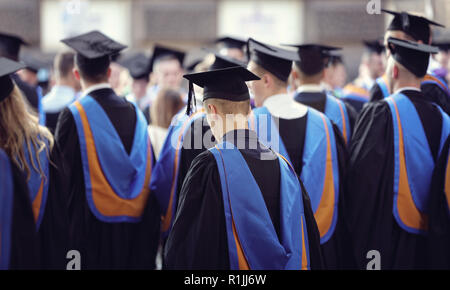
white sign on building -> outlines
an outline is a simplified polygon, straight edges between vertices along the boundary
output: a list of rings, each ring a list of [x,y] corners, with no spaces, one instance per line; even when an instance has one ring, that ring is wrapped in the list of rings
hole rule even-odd
[[[131,40],[130,28],[131,22],[131,1],[127,0],[114,1],[108,0],[45,0],[41,2],[41,49],[44,51],[55,51],[65,47],[60,41],[61,39],[94,30],[99,30],[115,40],[125,44],[129,44]]]

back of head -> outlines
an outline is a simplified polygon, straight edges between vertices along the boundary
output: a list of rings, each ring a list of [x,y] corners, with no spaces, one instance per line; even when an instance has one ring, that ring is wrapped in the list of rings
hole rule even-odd
[[[75,59],[75,63],[80,73],[82,79],[91,83],[97,83],[107,81],[108,77],[108,70],[111,63],[110,56],[104,56],[97,58],[90,59],[80,54],[76,54]]]
[[[53,137],[48,129],[39,125],[37,116],[32,115],[25,100],[20,91],[16,86],[8,97],[0,102],[0,148],[6,152],[17,166],[25,172],[29,178],[32,167],[43,175],[43,171],[39,159],[37,163],[32,160],[32,164],[27,164],[25,153],[25,146],[29,149],[33,147],[36,154],[46,149],[47,157],[53,145]],[[45,146],[44,140],[47,140],[49,147]],[[28,159],[33,160],[33,158]]]
[[[151,112],[152,124],[164,128],[169,128],[172,118],[184,107],[180,92],[170,89],[161,89],[158,93],[156,98],[151,107]]]
[[[57,78],[65,78],[72,74],[72,71],[74,67],[74,60],[75,54],[72,52],[65,52],[57,54],[54,60],[54,71],[55,73]]]

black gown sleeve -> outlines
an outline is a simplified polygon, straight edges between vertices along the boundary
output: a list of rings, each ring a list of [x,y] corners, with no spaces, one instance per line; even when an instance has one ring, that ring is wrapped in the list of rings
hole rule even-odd
[[[447,93],[443,90],[437,85],[428,83],[429,84],[422,84],[421,87],[422,92],[427,96],[435,103],[440,106],[443,110],[445,112],[450,115],[450,98]]]
[[[355,108],[347,103],[345,103],[346,108],[348,113],[349,123],[350,121],[351,135],[352,133],[353,132],[357,117],[358,117],[358,112],[354,109]]]
[[[26,179],[21,170],[12,163],[11,162],[11,167],[13,178],[14,188],[13,207],[12,218],[10,260],[10,269],[39,269],[40,260],[39,247],[39,242],[36,230]]]
[[[430,269],[450,269],[450,218],[448,204],[446,197],[445,187],[446,177],[446,171],[448,159],[450,143],[450,138],[448,138],[446,142],[443,150],[434,170],[431,186],[430,204],[429,211],[429,233],[427,241],[427,249],[429,261],[428,261]]]
[[[393,163],[394,157],[392,117],[386,102],[374,102],[367,105],[361,112],[356,124],[350,147],[350,156],[345,183],[345,195],[342,204],[345,208],[341,211],[341,215],[345,219],[353,242],[353,254],[358,268],[365,269],[367,262],[366,255],[369,250],[379,250],[381,254],[388,256],[390,247],[386,242],[392,234],[392,205],[393,177],[394,172]]]
[[[384,97],[382,91],[380,87],[376,82],[372,87],[369,92],[370,102],[375,102],[383,99]]]
[[[165,250],[164,269],[187,269],[191,270],[196,269],[229,269],[229,264],[227,238],[222,193],[220,185],[220,177],[214,156],[208,150],[195,157],[184,181],[180,194],[177,212],[172,230],[167,240]]]
[[[38,232],[40,242],[41,260],[41,267],[44,269],[65,269],[66,261],[66,254],[68,250],[68,226],[67,203],[67,188],[63,172],[63,164],[61,154],[56,143],[52,150],[50,159],[51,161],[50,168],[49,187],[47,201],[45,205],[45,209],[43,219]]]
[[[320,242],[320,235],[314,216],[309,196],[303,183],[299,177],[298,179],[301,185],[302,193],[305,219],[308,236],[308,240],[310,259],[310,270],[318,270],[325,269]]]

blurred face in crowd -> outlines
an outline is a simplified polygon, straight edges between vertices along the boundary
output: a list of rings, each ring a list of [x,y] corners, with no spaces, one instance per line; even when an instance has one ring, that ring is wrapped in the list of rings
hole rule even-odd
[[[368,58],[367,61],[367,68],[370,78],[375,79],[383,75],[385,68],[385,63],[384,58],[385,58],[383,54],[371,53]]]
[[[433,56],[435,60],[439,63],[442,68],[447,68],[449,60],[449,52],[439,51],[440,52]]]
[[[341,88],[346,84],[347,78],[347,74],[345,66],[341,63],[337,63],[328,67],[324,70],[324,79],[323,81],[329,85],[333,89],[337,88]]]
[[[220,53],[226,56],[240,61],[244,61],[245,56],[243,51],[241,49],[237,48],[225,48],[221,50]]]
[[[28,84],[33,86],[37,86],[38,85],[38,81],[37,74],[34,72],[27,69],[23,69],[19,71],[18,74],[22,81],[26,82]]]
[[[154,74],[155,81],[157,85],[166,88],[170,88],[176,90],[180,88],[183,78],[183,70],[178,60],[176,59],[166,60],[162,61],[155,65]]]
[[[133,94],[138,100],[145,96],[146,94],[147,87],[148,83],[149,83],[147,79],[136,79],[132,81],[132,90]]]

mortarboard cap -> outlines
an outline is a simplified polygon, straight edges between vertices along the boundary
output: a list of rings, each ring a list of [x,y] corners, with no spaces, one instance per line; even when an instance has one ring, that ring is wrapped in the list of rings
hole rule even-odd
[[[429,60],[430,53],[438,53],[438,48],[432,46],[400,39],[390,37],[388,40],[388,47],[394,59],[417,77],[421,77],[425,76],[428,68]]]
[[[187,108],[187,114],[189,115],[191,110],[190,105],[194,93],[193,84],[196,84],[204,89],[203,96],[203,100],[214,98],[232,101],[242,101],[250,99],[248,88],[245,81],[259,80],[259,77],[255,75],[242,66],[237,66],[228,68],[184,75],[183,77],[189,81],[189,90]]]
[[[166,47],[159,45],[155,45],[152,57],[150,61],[150,70],[153,71],[153,69],[155,62],[162,58],[170,56],[176,58],[179,62],[181,66],[183,66],[184,60],[186,53],[178,50]]]
[[[279,79],[284,82],[288,80],[292,67],[292,62],[300,60],[296,51],[291,51],[263,43],[250,38],[247,43],[247,51],[249,55],[249,60],[254,62],[259,65],[263,68],[268,71]]]
[[[148,79],[149,77],[149,62],[150,58],[148,57],[143,53],[138,53],[134,55],[121,61],[120,60],[120,64],[124,66],[129,72],[130,76],[134,79]]]
[[[439,51],[445,52],[447,53],[450,49],[450,41],[438,41],[440,42],[435,42],[431,45],[438,47]]]
[[[363,43],[367,51],[371,53],[375,53],[379,55],[383,53],[385,48],[382,43],[378,40],[364,40]]]
[[[228,37],[223,37],[219,38],[215,41],[216,43],[221,44],[226,48],[235,48],[240,49],[242,50],[245,45],[246,45],[247,41],[241,38],[234,37],[230,37],[226,36]]]
[[[329,57],[331,51],[340,50],[341,48],[323,45],[317,44],[306,44],[302,45],[288,45],[286,46],[297,47],[298,51],[299,60],[295,62],[298,68],[304,73],[308,75],[314,75],[320,72],[324,69],[327,64]]]
[[[110,56],[117,54],[121,51],[127,47],[113,40],[102,33],[98,31],[92,31],[87,33],[79,35],[75,37],[67,38],[60,41],[64,43],[76,51],[80,55],[88,59],[93,59],[100,58],[106,56],[112,57]]]
[[[239,66],[245,67],[246,65],[245,63],[235,59],[222,55],[218,53],[214,53],[215,58],[214,63],[210,66],[209,70],[215,70]]]
[[[444,27],[444,26],[421,16],[415,15],[405,12],[397,12],[389,10],[382,9],[382,11],[389,14],[394,15],[394,18],[389,25],[387,30],[399,30],[404,32],[412,37],[417,41],[421,40],[424,43],[429,43],[431,32],[430,25]]]
[[[14,88],[14,84],[12,78],[11,80],[10,75],[21,69],[25,68],[25,65],[21,63],[17,62],[14,61],[4,57],[0,57],[0,102],[2,101],[10,95]]]
[[[13,60],[17,60],[19,55],[21,45],[28,45],[28,43],[26,42],[19,36],[7,33],[1,32],[0,33],[0,55],[6,57],[13,59]]]

